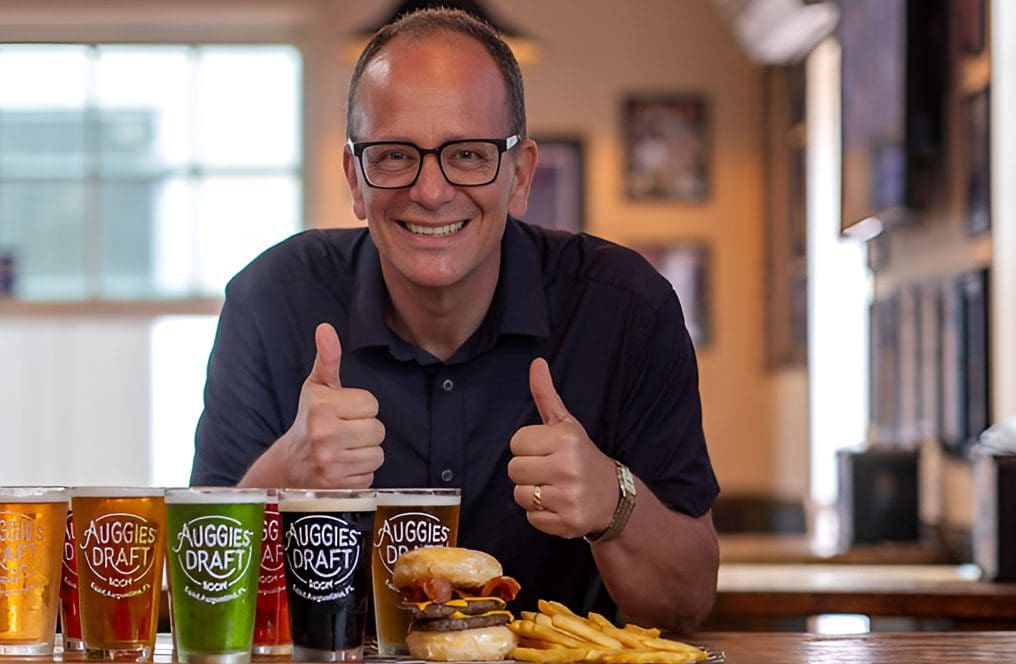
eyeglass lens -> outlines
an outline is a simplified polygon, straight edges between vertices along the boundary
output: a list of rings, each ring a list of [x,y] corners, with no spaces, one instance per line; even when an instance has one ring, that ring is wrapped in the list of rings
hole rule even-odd
[[[442,171],[450,183],[460,185],[482,185],[493,181],[497,175],[500,158],[500,152],[497,144],[477,141],[463,141],[448,144],[441,150],[439,158]],[[367,147],[363,150],[362,163],[367,180],[375,186],[388,187],[407,186],[415,180],[422,165],[422,156],[418,148],[411,144],[386,143]]]

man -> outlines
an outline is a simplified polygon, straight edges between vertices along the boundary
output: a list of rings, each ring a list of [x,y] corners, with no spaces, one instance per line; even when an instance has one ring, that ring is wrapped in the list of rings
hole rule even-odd
[[[577,610],[604,609],[602,586],[629,619],[677,630],[691,630],[706,616],[714,599],[718,553],[709,510],[718,490],[703,438],[695,358],[676,297],[668,284],[634,253],[588,236],[546,232],[514,220],[523,215],[537,159],[537,145],[527,138],[520,70],[509,49],[488,27],[460,12],[432,9],[411,15],[379,32],[356,64],[349,90],[347,126],[350,139],[343,160],[356,214],[370,229],[309,231],[269,250],[230,283],[209,368],[205,411],[199,424],[192,482],[272,486],[380,487],[433,485],[462,487],[459,545],[489,551],[523,584],[518,607],[534,609],[537,597],[560,600]]]

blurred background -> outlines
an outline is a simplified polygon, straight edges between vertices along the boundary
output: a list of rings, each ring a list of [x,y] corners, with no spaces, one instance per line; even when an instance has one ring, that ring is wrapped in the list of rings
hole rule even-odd
[[[877,457],[889,510],[912,515],[903,531],[930,529],[967,551],[976,507],[969,451],[980,432],[1016,409],[1016,194],[999,184],[1016,179],[1016,8],[1004,0],[632,0],[487,0],[469,5],[504,28],[524,65],[530,132],[540,145],[542,162],[527,221],[587,232],[637,248],[670,278],[683,301],[698,351],[706,435],[723,491],[715,513],[721,530],[820,531],[830,508],[844,502],[853,460]],[[188,478],[206,363],[227,278],[265,249],[300,229],[356,225],[341,167],[346,83],[364,37],[398,11],[399,3],[373,0],[0,0],[0,439],[4,449],[0,483],[182,485]]]

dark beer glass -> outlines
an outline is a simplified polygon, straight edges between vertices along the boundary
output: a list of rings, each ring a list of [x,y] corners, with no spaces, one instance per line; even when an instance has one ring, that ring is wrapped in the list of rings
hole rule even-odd
[[[372,490],[279,490],[279,509],[282,517],[284,558],[293,661],[339,661],[362,660],[370,584],[370,543],[376,507],[376,493]]]

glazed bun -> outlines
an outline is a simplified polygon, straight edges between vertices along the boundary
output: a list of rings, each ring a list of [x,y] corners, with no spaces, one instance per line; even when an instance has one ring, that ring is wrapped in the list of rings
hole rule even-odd
[[[409,631],[406,641],[411,657],[434,661],[459,661],[463,660],[484,661],[504,660],[517,644],[517,636],[505,626],[488,627],[446,632],[436,631]]]
[[[401,589],[421,583],[429,578],[440,577],[448,579],[456,588],[480,588],[490,579],[501,576],[503,572],[501,564],[492,556],[483,552],[465,548],[447,547],[418,548],[400,555],[393,571],[392,583],[397,588]]]

